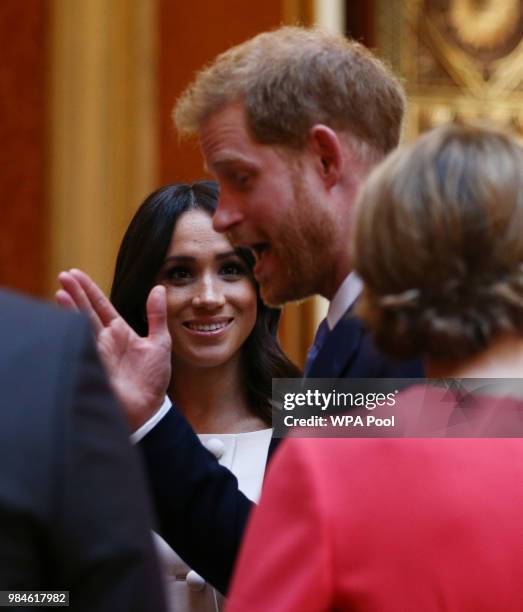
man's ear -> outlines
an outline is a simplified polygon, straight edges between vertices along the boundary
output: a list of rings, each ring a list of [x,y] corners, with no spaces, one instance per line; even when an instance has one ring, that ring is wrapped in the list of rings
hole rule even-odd
[[[338,135],[334,130],[323,124],[316,124],[309,130],[308,141],[308,145],[311,151],[317,156],[318,165],[318,169],[327,188],[333,187],[339,180],[342,172],[343,158],[341,144]]]

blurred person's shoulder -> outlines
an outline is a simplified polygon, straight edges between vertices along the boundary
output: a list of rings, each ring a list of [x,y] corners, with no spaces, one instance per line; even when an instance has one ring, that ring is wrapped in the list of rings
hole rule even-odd
[[[65,390],[65,379],[75,377],[86,358],[91,361],[97,359],[91,328],[87,317],[76,312],[68,311],[53,304],[31,298],[9,290],[0,289],[0,383],[2,387],[0,398],[1,406],[10,400],[18,403],[32,401],[36,398],[52,400],[49,396],[57,386]]]
[[[75,312],[65,310],[49,302],[27,296],[1,287],[0,292],[0,337],[5,348],[6,340],[11,336],[21,339],[26,338],[33,342],[37,339],[34,334],[41,336],[55,336],[60,330],[64,332],[72,327],[77,329],[86,325],[85,317]]]

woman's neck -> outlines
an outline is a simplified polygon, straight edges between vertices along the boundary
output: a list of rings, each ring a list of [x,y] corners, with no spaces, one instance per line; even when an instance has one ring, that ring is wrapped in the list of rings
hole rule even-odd
[[[523,339],[513,334],[504,336],[492,342],[486,349],[475,355],[459,362],[445,362],[426,359],[425,366],[427,377],[432,378],[520,378],[523,374]]]
[[[184,415],[197,433],[239,433],[264,429],[269,426],[259,417],[253,414],[248,405],[240,369],[240,355],[219,367],[203,368],[184,363],[173,363],[173,373],[168,392],[169,397]]]

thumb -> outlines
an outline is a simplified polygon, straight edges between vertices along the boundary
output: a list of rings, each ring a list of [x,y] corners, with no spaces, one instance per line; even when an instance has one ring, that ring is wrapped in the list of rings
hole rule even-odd
[[[151,291],[148,297],[146,305],[149,335],[149,339],[156,339],[168,333],[167,324],[167,313],[166,292],[165,287],[161,285],[156,285]]]

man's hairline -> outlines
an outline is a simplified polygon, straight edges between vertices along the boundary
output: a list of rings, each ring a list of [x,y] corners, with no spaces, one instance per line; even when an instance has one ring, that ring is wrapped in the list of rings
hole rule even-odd
[[[366,141],[361,139],[352,132],[348,130],[342,131],[325,123],[319,122],[310,126],[307,131],[308,136],[313,129],[319,126],[324,126],[334,131],[336,135],[342,144],[349,147],[360,161],[370,166],[374,166],[387,156],[388,153],[378,151]],[[247,122],[247,127],[250,135],[256,144],[264,146],[270,147],[285,161],[297,160],[307,149],[307,139],[306,137],[304,145],[298,146],[281,142],[266,142],[260,141],[252,131]],[[201,140],[201,134],[204,124],[214,115],[224,108],[227,103],[221,105],[215,110],[208,113],[189,134]],[[228,163],[243,162],[250,165],[249,160],[242,155],[237,153],[232,153],[217,162],[223,164]],[[368,148],[371,155],[361,155],[361,148]],[[213,174],[206,161],[204,161],[204,170]]]

